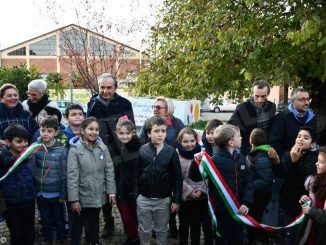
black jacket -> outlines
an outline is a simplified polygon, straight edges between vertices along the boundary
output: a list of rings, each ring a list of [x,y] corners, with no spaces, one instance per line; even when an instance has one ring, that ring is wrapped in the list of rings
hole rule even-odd
[[[157,150],[151,142],[142,146],[139,151],[140,161],[136,168],[134,176],[134,183],[133,185],[135,198],[140,194],[150,198],[164,198],[173,195],[172,201],[175,203],[180,203],[182,199],[182,193],[183,181],[181,172],[181,168],[178,155],[175,149],[165,143],[162,150],[156,155]]]
[[[119,118],[126,115],[128,119],[135,123],[134,118],[131,102],[115,93],[112,100],[107,104],[97,95],[92,96],[88,104],[87,117],[93,116],[99,120],[100,128],[100,136],[105,144],[105,145],[109,146],[114,140],[114,132]]]
[[[234,157],[228,152],[226,148],[217,147],[215,147],[212,159],[216,167],[219,171],[227,184],[230,188],[233,193],[237,198],[241,204],[246,205],[250,209],[253,199],[253,194],[252,177],[251,172],[248,166],[246,165],[244,156],[240,154]],[[216,214],[220,217],[230,217],[229,213],[224,204],[217,189],[215,187],[210,179],[208,182],[208,187],[209,195],[212,200],[214,204],[214,209]],[[193,162],[190,166],[189,173],[189,177],[194,181],[198,181],[202,180],[197,164]]]
[[[318,151],[307,151],[301,156],[297,162],[293,163],[289,152],[284,153],[284,154],[279,165],[274,165],[274,170],[276,177],[284,179],[284,183],[280,195],[280,204],[285,210],[287,214],[294,218],[298,216],[301,211],[301,207],[299,203],[299,200],[302,195],[307,194],[307,191],[305,190],[304,183],[307,177],[311,175],[316,175],[316,164],[318,156]]]
[[[139,162],[139,155],[138,151],[141,145],[138,138],[135,134],[131,141],[126,144],[121,143],[117,140],[118,144],[112,144],[108,147],[114,166],[116,187],[117,191],[117,199],[121,201],[125,201],[129,200],[133,198],[132,191],[133,191],[132,184],[132,180],[135,169],[135,167]]]
[[[279,113],[274,117],[269,133],[269,142],[272,147],[276,150],[279,156],[282,156],[285,151],[290,151],[294,144],[295,144],[295,140],[299,132],[301,126],[309,126],[316,130],[317,118],[315,117],[307,122],[305,125],[300,124],[293,114],[293,113],[286,109]]]
[[[242,139],[241,152],[246,156],[249,152],[251,147],[249,143],[249,137],[253,129],[258,127],[257,120],[257,111],[254,105],[253,106],[249,99],[248,101],[242,103],[238,105],[237,105],[236,109],[227,124],[231,124],[239,127],[240,129]],[[270,120],[275,116],[276,110],[276,106],[273,102],[267,101],[264,107],[265,110],[268,115],[269,120]],[[269,130],[268,128],[267,131]]]

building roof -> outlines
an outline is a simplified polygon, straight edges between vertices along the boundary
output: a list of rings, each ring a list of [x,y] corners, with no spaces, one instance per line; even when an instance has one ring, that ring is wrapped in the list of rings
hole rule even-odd
[[[117,41],[100,34],[75,24],[71,24],[67,25],[49,32],[43,34],[25,41],[21,42],[17,44],[6,48],[1,50],[1,52],[11,49],[17,46],[21,45],[25,43],[28,43],[34,40],[41,38],[42,36],[46,36],[52,33],[56,34],[55,33],[62,30],[74,27],[74,28],[78,28],[87,32],[89,32],[93,34],[93,35],[100,36],[110,41],[128,48],[133,50],[137,52],[139,52],[139,50],[130,46]]]

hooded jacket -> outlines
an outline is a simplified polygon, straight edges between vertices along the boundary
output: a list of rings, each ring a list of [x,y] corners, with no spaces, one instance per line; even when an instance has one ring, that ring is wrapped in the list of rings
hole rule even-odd
[[[86,144],[83,140],[76,136],[70,140],[70,147],[68,156],[67,173],[68,201],[71,202],[79,201],[82,208],[98,208],[103,206],[107,200],[107,195],[112,194],[116,194],[116,187],[114,177],[114,169],[112,160],[110,155],[108,149],[98,136],[96,143],[92,148]]]
[[[47,147],[48,152],[47,156],[42,148],[36,154],[36,163],[33,173],[35,185],[35,191],[39,192],[60,193],[60,198],[66,199],[67,179],[66,170],[67,172],[67,156],[68,152],[64,145],[56,138],[54,143],[51,147]],[[42,144],[42,140],[39,137],[38,142]]]

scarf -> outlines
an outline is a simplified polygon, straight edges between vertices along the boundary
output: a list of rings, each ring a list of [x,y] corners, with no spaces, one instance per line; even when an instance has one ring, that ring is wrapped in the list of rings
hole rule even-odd
[[[289,111],[293,113],[294,116],[301,126],[302,125],[306,125],[309,121],[313,119],[315,115],[314,114],[312,111],[313,110],[308,109],[304,115],[296,110],[292,104],[289,104],[288,107]]]
[[[44,94],[40,100],[35,103],[32,103],[29,98],[27,101],[27,104],[29,107],[30,112],[32,113],[32,117],[36,117],[40,112],[42,110],[46,107],[46,105],[52,101],[49,99],[47,94]]]
[[[186,150],[182,145],[178,144],[177,143],[177,148],[180,155],[186,159],[190,159],[188,160],[194,159],[194,156],[195,154],[200,152],[201,151],[201,147],[197,142],[196,145],[194,149],[190,151]]]

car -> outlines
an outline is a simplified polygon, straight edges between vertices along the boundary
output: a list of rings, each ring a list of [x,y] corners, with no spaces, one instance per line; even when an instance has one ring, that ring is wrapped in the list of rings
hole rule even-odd
[[[60,112],[61,110],[62,115],[66,116],[65,115],[65,110],[68,105],[72,103],[79,104],[81,106],[82,106],[84,114],[86,115],[87,111],[87,106],[79,101],[75,100],[71,101],[72,100],[58,100],[57,102]]]
[[[210,111],[217,112],[231,112],[235,111],[237,104],[224,99],[220,99],[219,102],[215,103],[210,103]]]

